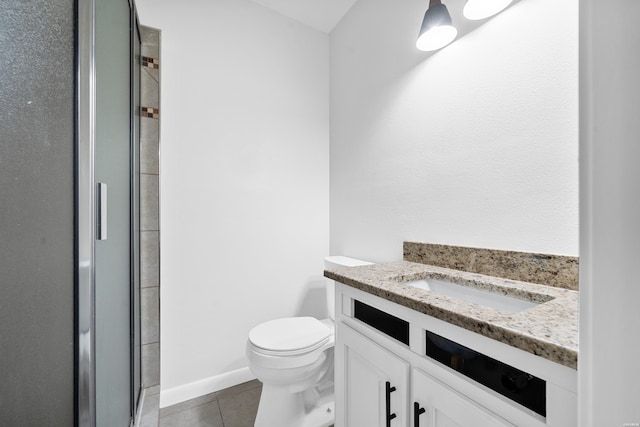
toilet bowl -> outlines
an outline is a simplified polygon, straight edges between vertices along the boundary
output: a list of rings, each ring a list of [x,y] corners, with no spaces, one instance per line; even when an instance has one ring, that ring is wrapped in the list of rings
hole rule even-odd
[[[276,319],[258,325],[251,330],[247,342],[246,353],[251,371],[263,384],[262,392],[254,427],[327,427],[332,425],[334,421],[333,357],[334,339],[334,282],[327,279],[327,307],[330,318],[320,320],[310,317],[295,317]],[[372,263],[345,257],[326,257],[325,267],[368,265]]]

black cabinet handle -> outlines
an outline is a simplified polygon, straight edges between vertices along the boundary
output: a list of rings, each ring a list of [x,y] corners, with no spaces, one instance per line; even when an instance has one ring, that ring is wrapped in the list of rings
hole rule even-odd
[[[390,382],[388,380],[386,383],[386,427],[391,427],[391,420],[395,419],[397,414],[393,413],[392,415],[390,406],[391,394],[392,392],[396,391],[396,387],[392,387]]]
[[[420,408],[420,406],[418,402],[414,402],[414,427],[420,427],[420,418],[419,420],[420,415],[426,412],[426,408]]]

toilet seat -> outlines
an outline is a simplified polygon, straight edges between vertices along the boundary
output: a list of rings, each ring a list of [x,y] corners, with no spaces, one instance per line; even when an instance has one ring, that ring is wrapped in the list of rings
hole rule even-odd
[[[278,319],[266,322],[255,327],[251,330],[247,344],[247,356],[252,366],[256,369],[266,368],[273,369],[291,369],[311,365],[317,362],[325,350],[334,346],[335,340],[332,324],[309,317],[295,317]]]
[[[277,356],[293,356],[311,352],[325,345],[331,338],[333,331],[323,323],[312,317],[292,317],[277,319],[263,323],[253,328],[249,334],[249,340],[255,351],[263,354]]]

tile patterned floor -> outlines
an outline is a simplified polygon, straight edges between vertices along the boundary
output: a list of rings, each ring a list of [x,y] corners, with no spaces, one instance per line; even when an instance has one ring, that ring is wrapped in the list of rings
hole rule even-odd
[[[255,380],[223,390],[158,410],[157,401],[157,396],[149,396],[145,400],[146,407],[144,407],[140,427],[253,427],[262,388],[260,381]]]

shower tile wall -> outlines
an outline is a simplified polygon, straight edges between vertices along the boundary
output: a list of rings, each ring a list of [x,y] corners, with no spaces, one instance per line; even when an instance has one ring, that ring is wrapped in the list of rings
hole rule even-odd
[[[142,325],[141,329],[142,349],[142,382],[145,388],[145,396],[142,409],[143,413],[143,425],[157,425],[160,377],[159,321],[160,317],[159,240],[159,121],[160,117],[159,104],[160,54],[159,44],[160,32],[152,28],[140,26],[142,46],[141,95],[142,116],[141,121],[141,175],[140,180],[141,190],[141,307]]]

